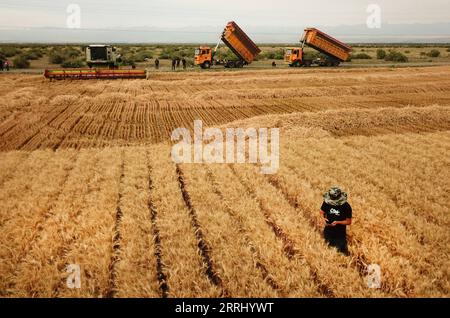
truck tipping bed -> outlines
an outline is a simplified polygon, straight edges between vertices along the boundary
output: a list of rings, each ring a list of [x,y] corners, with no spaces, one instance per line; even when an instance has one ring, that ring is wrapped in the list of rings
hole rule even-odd
[[[349,46],[334,38],[315,28],[307,28],[304,33],[302,41],[304,43],[322,53],[332,57],[342,62],[347,61],[353,48]]]
[[[224,30],[222,34],[222,40],[232,51],[238,58],[244,61],[248,64],[252,63],[256,57],[261,51],[259,48],[246,34],[234,21],[228,23]]]

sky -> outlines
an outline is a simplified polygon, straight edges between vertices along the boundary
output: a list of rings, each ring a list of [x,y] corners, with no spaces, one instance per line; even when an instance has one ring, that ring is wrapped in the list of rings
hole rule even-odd
[[[39,28],[43,27],[66,28],[67,12],[67,6],[72,3],[78,4],[81,9],[81,29],[92,29],[130,28],[139,27],[178,28],[194,26],[223,26],[228,20],[235,20],[244,26],[259,27],[294,27],[308,25],[334,26],[345,25],[358,25],[365,24],[369,14],[366,12],[368,5],[373,3],[380,5],[383,23],[393,24],[432,23],[450,23],[450,0],[291,0],[228,0],[224,1],[198,0],[64,0],[0,0],[0,28]]]

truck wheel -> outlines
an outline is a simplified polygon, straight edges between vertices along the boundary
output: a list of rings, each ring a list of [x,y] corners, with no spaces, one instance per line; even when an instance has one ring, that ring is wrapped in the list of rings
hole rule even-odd
[[[235,63],[235,67],[238,68],[243,68],[244,65],[242,61],[238,61]]]
[[[225,66],[227,68],[235,68],[236,66],[234,61],[228,61]]]
[[[203,63],[202,68],[205,69],[210,69],[211,65],[212,64],[208,61],[207,61]]]

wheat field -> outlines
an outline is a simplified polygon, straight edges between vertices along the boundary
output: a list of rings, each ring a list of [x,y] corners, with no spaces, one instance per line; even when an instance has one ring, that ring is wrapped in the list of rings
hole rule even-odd
[[[274,70],[202,73],[159,73],[148,80],[112,81],[47,81],[35,75],[0,75],[0,297],[450,297],[450,283],[450,67],[415,68]],[[253,164],[202,165],[176,164],[171,160],[170,132],[179,127],[192,128],[196,118],[211,127],[264,127],[281,129],[280,168],[277,174],[263,176]],[[345,257],[324,243],[319,212],[323,193],[332,185],[340,185],[348,192],[354,212],[354,221],[348,232],[350,256]],[[382,272],[382,283],[379,289],[367,288],[367,265],[378,263]],[[68,288],[66,267],[77,263],[81,269],[81,288]]]

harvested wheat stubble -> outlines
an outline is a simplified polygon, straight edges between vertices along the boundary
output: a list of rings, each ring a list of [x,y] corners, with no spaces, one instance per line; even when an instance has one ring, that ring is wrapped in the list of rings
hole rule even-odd
[[[12,81],[4,84],[5,79],[0,79],[0,83],[6,86],[10,92],[6,100],[0,101],[0,150],[18,150],[99,147],[121,145],[141,145],[169,140],[172,130],[179,127],[191,128],[194,119],[202,119],[205,125],[222,125],[232,121],[270,114],[289,114],[297,112],[322,112],[326,110],[338,110],[337,116],[343,116],[348,123],[332,133],[338,134],[372,134],[380,128],[377,124],[391,129],[416,131],[418,121],[424,120],[421,130],[448,129],[448,109],[433,108],[431,115],[413,109],[396,112],[393,108],[415,107],[419,108],[437,105],[448,107],[450,100],[448,93],[449,82],[446,78],[449,67],[437,67],[430,69],[389,70],[383,69],[369,72],[360,70],[338,70],[330,72],[291,71],[269,72],[265,71],[233,74],[221,73],[218,79],[206,74],[198,74],[194,77],[190,74],[177,75],[161,74],[158,78],[147,81],[134,80],[126,83],[122,81],[94,81],[80,82],[74,85],[69,82],[52,82],[38,81],[36,77],[29,76],[9,77]],[[359,122],[361,126],[351,126],[357,116],[355,110],[371,110],[385,108],[396,120],[388,120],[388,114],[358,113],[363,116],[368,115],[368,120]],[[298,120],[306,120],[310,126],[320,124],[320,116],[299,116]],[[404,123],[397,122],[405,113]],[[442,115],[439,120],[433,115]],[[418,77],[420,81],[409,80]],[[336,124],[328,120],[329,125]]]
[[[369,136],[390,133],[402,128],[402,133],[407,132],[416,132],[432,130],[438,131],[441,130],[445,131],[450,129],[450,106],[431,105],[425,108],[419,107],[391,108],[361,109],[344,109],[316,112],[300,113],[285,115],[272,115],[237,121],[223,126],[226,127],[274,127],[282,129],[285,133],[295,132],[300,129],[320,129],[337,136],[356,135],[365,135]]]

